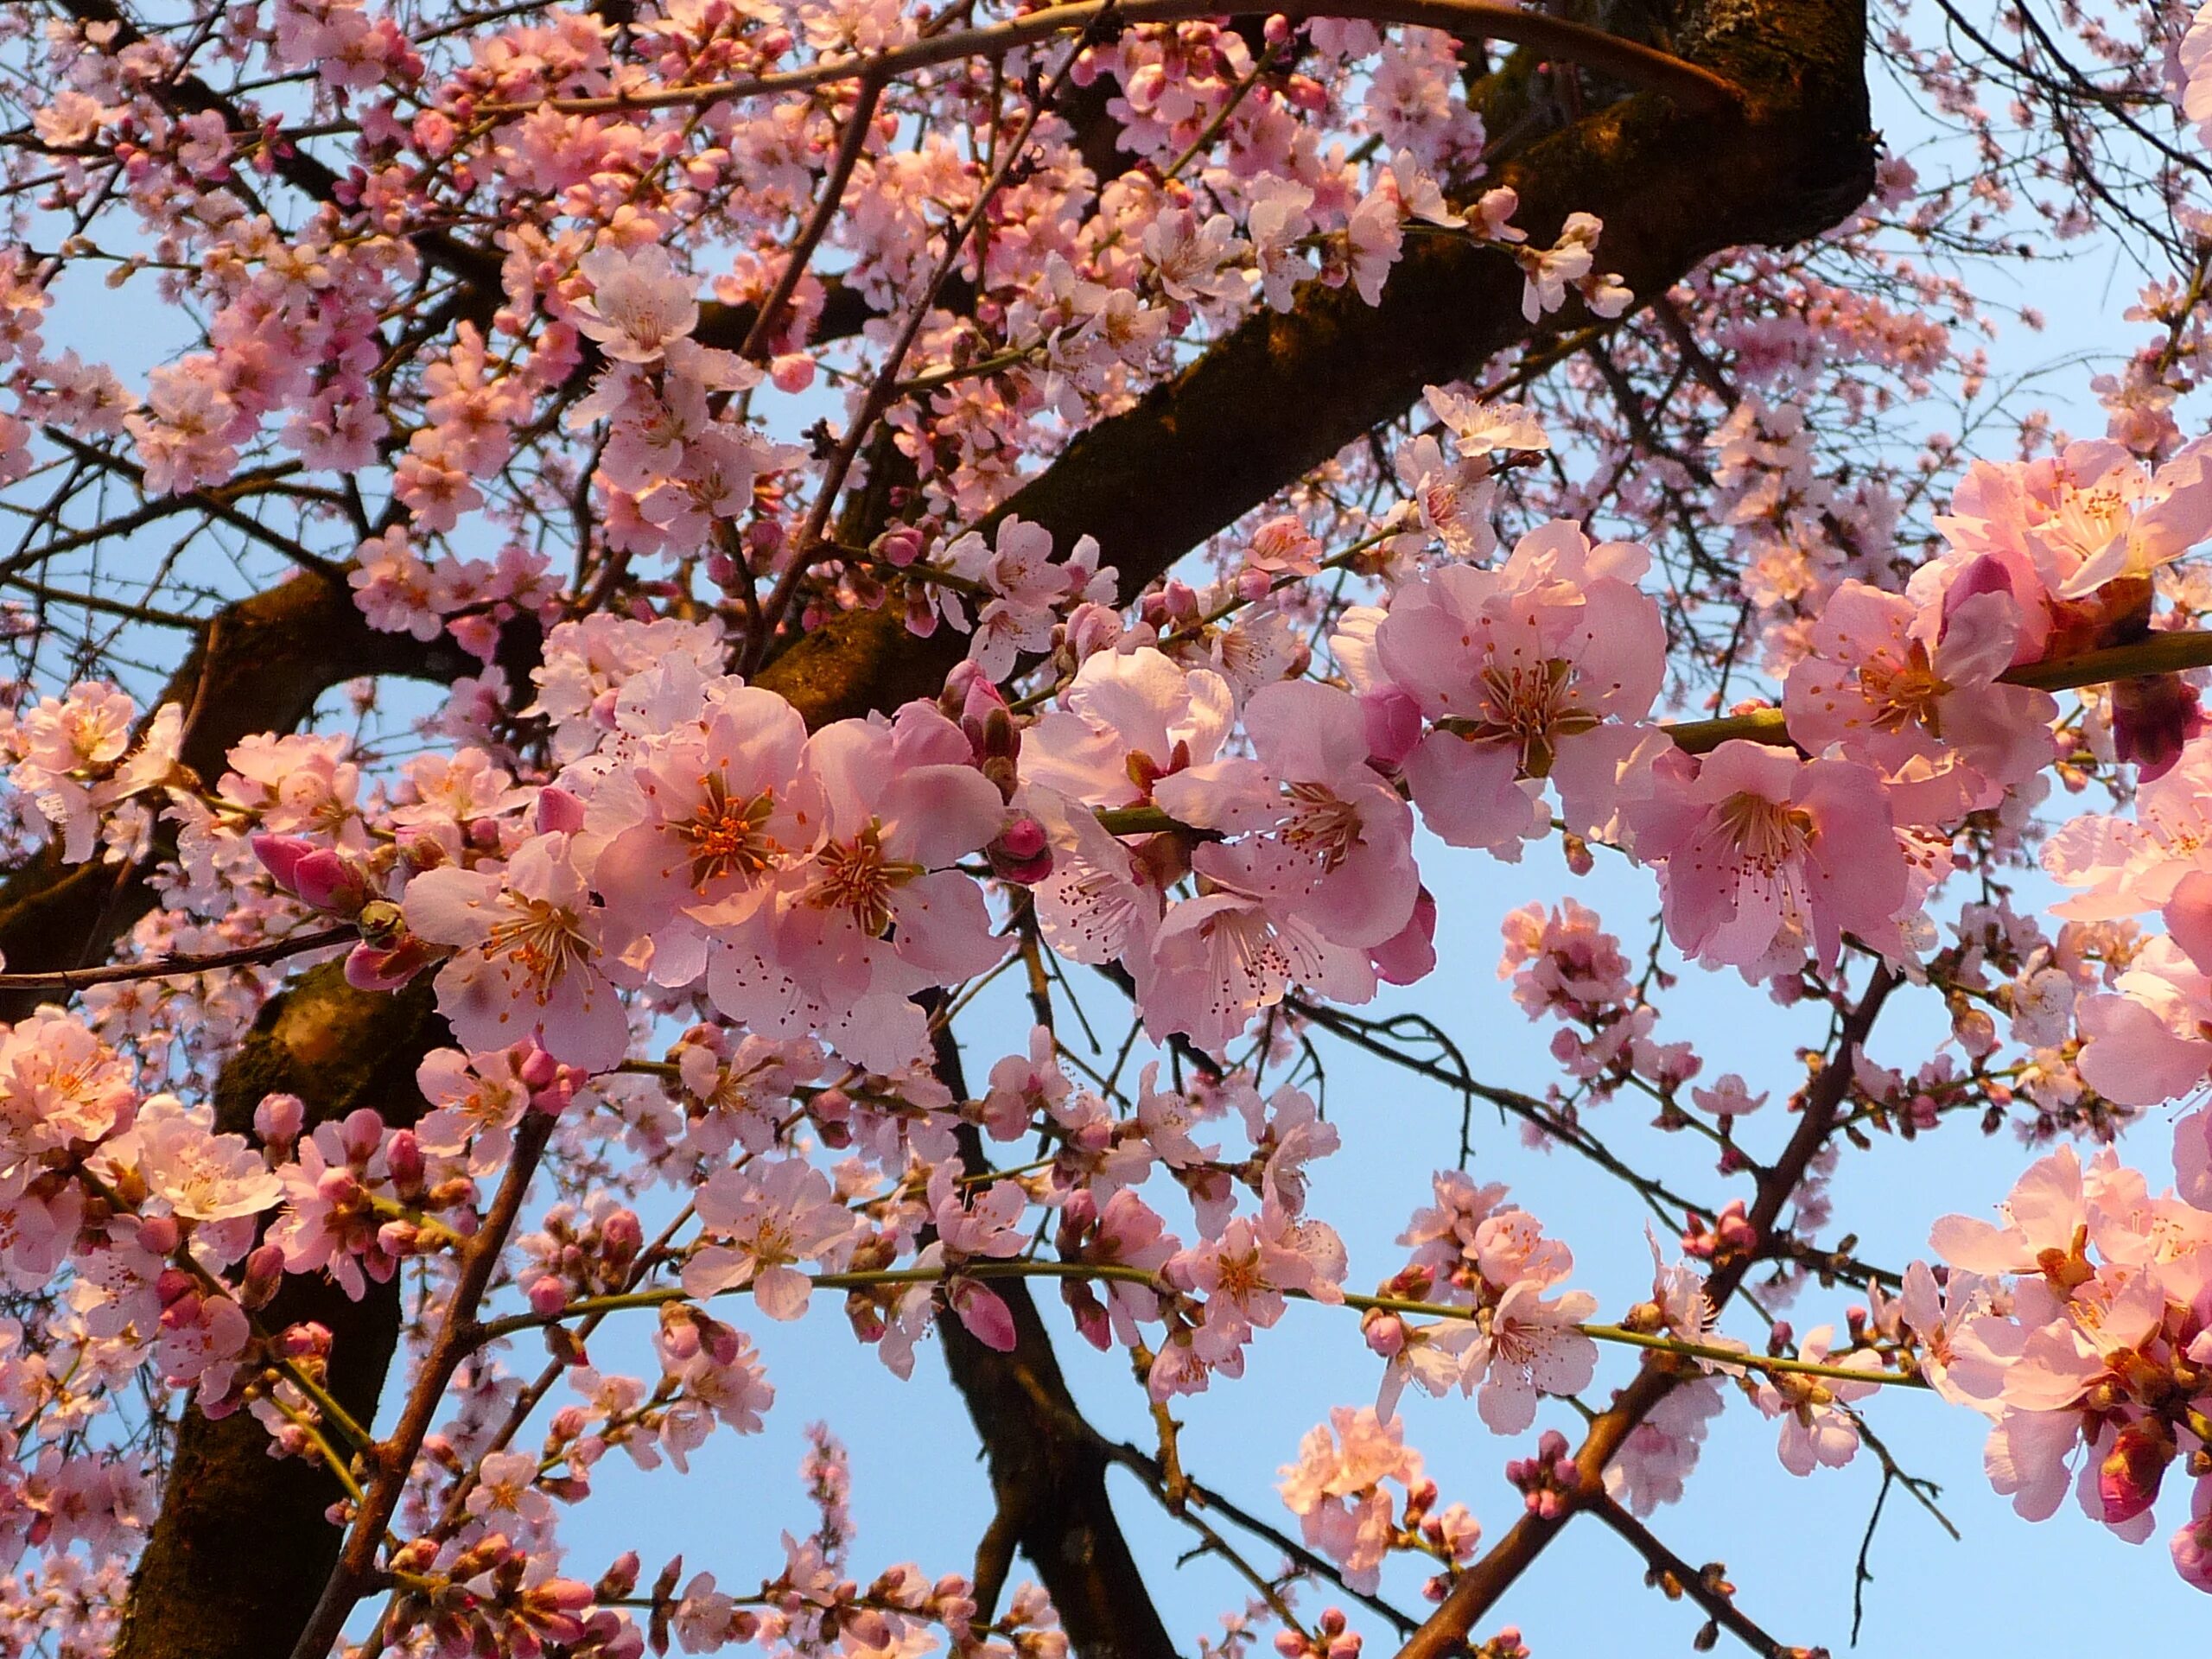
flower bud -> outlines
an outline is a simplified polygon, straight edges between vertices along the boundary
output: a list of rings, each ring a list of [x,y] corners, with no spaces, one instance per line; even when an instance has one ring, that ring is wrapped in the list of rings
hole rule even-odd
[[[778,390],[788,395],[796,395],[805,391],[812,383],[815,377],[816,365],[812,358],[803,353],[788,353],[777,355],[771,360],[769,378]]]
[[[2127,1424],[2118,1432],[2113,1448],[2099,1467],[2098,1491],[2103,1520],[2109,1525],[2120,1525],[2144,1513],[2154,1504],[2167,1466],[2177,1452],[2172,1433],[2161,1419],[2148,1418]]]
[[[273,1145],[285,1145],[297,1139],[304,1125],[305,1104],[298,1096],[283,1091],[266,1095],[255,1110],[253,1121],[256,1132],[264,1142]]]
[[[250,848],[279,887],[287,892],[296,893],[296,872],[301,861],[317,850],[315,843],[301,837],[264,833],[252,836],[249,841]]]
[[[986,848],[986,856],[995,874],[1003,880],[1022,885],[1033,885],[1050,875],[1054,860],[1046,827],[1033,815],[1023,812],[1012,815],[999,836]]]
[[[138,1223],[137,1241],[140,1248],[156,1256],[166,1256],[173,1253],[181,1242],[182,1232],[179,1222],[174,1217],[145,1217]]]
[[[879,535],[870,545],[870,552],[874,557],[899,568],[906,568],[920,559],[927,545],[923,532],[912,525],[900,524],[893,526]]]
[[[1363,1335],[1371,1352],[1387,1360],[1395,1358],[1406,1346],[1407,1334],[1404,1322],[1394,1313],[1376,1309],[1369,1312],[1363,1318],[1362,1326]]]
[[[365,873],[352,860],[330,849],[315,849],[300,858],[293,868],[293,889],[301,900],[314,908],[348,918],[357,917],[373,893]]]
[[[272,1300],[282,1281],[284,1262],[282,1247],[266,1241],[246,1255],[238,1300],[249,1309],[258,1309]]]

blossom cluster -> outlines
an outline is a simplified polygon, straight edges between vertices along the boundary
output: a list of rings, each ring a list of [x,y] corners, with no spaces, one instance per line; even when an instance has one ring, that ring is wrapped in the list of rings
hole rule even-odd
[[[1297,1302],[1362,1335],[1379,1390],[1311,1431],[1281,1474],[1307,1575],[1370,1599],[1397,1556],[1448,1602],[1483,1541],[1406,1441],[1408,1393],[1471,1401],[1529,1516],[1646,1516],[1681,1497],[1718,1414],[1746,1402],[1795,1475],[1851,1461],[1878,1387],[1925,1386],[1991,1420],[1991,1474],[2031,1519],[2063,1498],[2139,1540],[2170,1470],[2192,1482],[2175,1567],[2212,1590],[2212,1112],[2181,1118],[2173,1197],[2064,1136],[2102,1138],[2212,1077],[2212,741],[2187,645],[2212,597],[2188,556],[2212,537],[2212,448],[2173,413],[2209,365],[2203,218],[2180,207],[2193,262],[2128,312],[2149,341],[2095,385],[2109,435],[2069,442],[2031,416],[2009,461],[1930,429],[1870,459],[1855,437],[1942,382],[1982,428],[1988,307],[1916,250],[1984,236],[2012,189],[2062,237],[2101,193],[2045,73],[2024,74],[2015,124],[2050,109],[2065,162],[1945,186],[1894,157],[1814,256],[1743,251],[1631,295],[1600,217],[1495,169],[1610,94],[1558,52],[1489,73],[1478,42],[1355,18],[1103,19],[1077,36],[1032,9],[810,0],[460,11],[286,0],[154,29],[83,6],[46,29],[3,22],[14,245],[0,249],[0,486],[37,489],[0,635],[26,671],[0,690],[9,938],[71,935],[54,971],[6,976],[0,1089],[0,1649],[109,1645],[166,1469],[172,1405],[262,1424],[274,1455],[313,1465],[351,1540],[331,1605],[388,1594],[378,1640],[419,1653],[824,1652],[852,1659],[1065,1659],[1050,1594],[906,1563],[855,1572],[842,1448],[816,1432],[801,1472],[819,1522],[766,1575],[573,1561],[564,1528],[609,1458],[681,1471],[780,1408],[758,1320],[830,1325],[905,1379],[931,1338],[1017,1354],[1049,1280],[1074,1331],[1133,1372],[1160,1433],[1160,1496],[1192,1518],[1170,1405],[1234,1378]],[[1515,1115],[1530,1144],[1585,1156],[1662,1217],[1649,1292],[1607,1321],[1565,1240],[1465,1168],[1435,1173],[1385,1274],[1362,1278],[1325,1203],[1346,1114],[1324,1111],[1322,1042],[1338,1039]],[[1477,273],[1569,366],[1455,344],[1389,376],[1396,403],[1296,463],[1160,527],[1116,445],[1241,351],[1279,357],[1325,308],[1351,336],[1440,272]],[[1459,849],[1515,865],[1552,838],[1569,870],[1623,858],[1656,884],[1648,955],[1572,899],[1512,911],[1501,971],[1565,1076],[1540,1096],[1491,1088],[1390,992],[1434,973]],[[2045,1150],[1994,1226],[1952,1217],[1902,1274],[1828,1237],[1840,1147],[1972,1114]],[[1731,973],[1834,1027],[1787,1082],[1720,1071],[1659,1014],[1681,963]],[[2125,108],[2212,124],[2212,8],[2149,24],[2164,55],[2076,18]],[[88,268],[195,320],[191,343],[130,377],[52,345]],[[400,1428],[339,1398],[340,1328],[405,1281]],[[1262,1597],[1212,1651],[1357,1659],[1342,1608],[1300,1622],[1290,1579],[1245,1572]],[[1640,1094],[1722,1185],[1688,1198],[1614,1154],[1599,1107]],[[1900,26],[1885,51],[1989,156],[2006,153],[1975,82]],[[1866,1029],[1900,986],[1942,1001],[1938,1052],[1895,1068],[1871,1057]],[[329,671],[266,658],[277,600],[333,599]],[[198,524],[143,592],[120,583],[100,546],[188,514]],[[1545,1419],[1603,1416],[1604,1351],[1642,1353],[1601,1465]],[[959,1057],[993,982],[1027,987],[1033,1030]],[[1121,1052],[1089,1030],[1077,968],[1128,1000]],[[2008,874],[2036,857],[2069,893],[2047,931]],[[164,692],[143,685],[141,636],[196,639]],[[1866,1300],[1797,1332],[1782,1310],[1842,1281]],[[2050,833],[2053,785],[2120,801]],[[345,1022],[404,1035],[349,1071]],[[93,897],[49,927],[17,887]],[[1129,497],[1069,512],[1071,473]],[[441,681],[424,716],[378,679]]]

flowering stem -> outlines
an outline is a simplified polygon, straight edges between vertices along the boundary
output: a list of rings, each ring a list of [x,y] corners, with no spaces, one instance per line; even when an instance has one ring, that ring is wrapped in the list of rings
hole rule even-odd
[[[11,990],[71,992],[105,983],[185,976],[238,967],[264,964],[355,940],[359,936],[357,929],[349,924],[225,951],[110,964],[90,968],[0,975],[0,991]]]
[[[2142,640],[2089,653],[2015,668],[1999,677],[2004,683],[2048,690],[2072,690],[2147,676],[2212,666],[2212,631],[2175,630],[2154,633]],[[1767,708],[1713,719],[1664,723],[1661,726],[1679,748],[1692,753],[1706,753],[1726,741],[1740,740],[1781,747],[1791,743],[1783,709]],[[1115,836],[1153,835],[1186,827],[1154,804],[1097,810],[1096,816],[1103,827]],[[1447,720],[1438,722],[1439,729],[1462,731],[1466,722]]]
[[[317,1606],[292,1649],[292,1659],[324,1659],[355,1605],[373,1583],[376,1547],[397,1506],[413,1464],[453,1376],[473,1347],[474,1312],[488,1287],[556,1120],[533,1112],[516,1132],[512,1159],[481,1226],[461,1255],[460,1270],[441,1325],[391,1440],[372,1449],[377,1471]]]
[[[1746,1219],[1760,1237],[1770,1234],[1816,1154],[1827,1144],[1853,1075],[1853,1061],[1900,980],[1886,965],[1877,964],[1861,996],[1839,1020],[1822,1066],[1804,1090],[1799,1123],[1779,1159],[1759,1178],[1758,1192]],[[1454,1582],[1445,1601],[1401,1650],[1397,1659],[1440,1659],[1465,1650],[1474,1625],[1559,1535],[1578,1509],[1572,1504],[1554,1516],[1526,1515]],[[1679,1379],[1662,1367],[1648,1363],[1608,1409],[1599,1414],[1573,1457],[1584,1491],[1602,1492],[1604,1470],[1640,1423],[1675,1388]],[[1756,1258],[1747,1253],[1715,1269],[1707,1281],[1707,1294],[1717,1313],[1737,1294]]]
[[[972,56],[1001,55],[1057,35],[1084,31],[1109,22],[1135,25],[1216,17],[1281,14],[1296,22],[1316,17],[1342,17],[1435,29],[1463,38],[1509,40],[1666,93],[1688,107],[1716,112],[1740,108],[1743,96],[1732,84],[1708,70],[1602,30],[1495,0],[1279,0],[1265,5],[1216,0],[1082,0],[984,27],[950,33],[874,54],[849,56],[753,79],[671,87],[657,92],[478,106],[480,117],[521,116],[540,108],[579,114],[618,113],[689,103],[709,103],[804,90],[869,74],[885,79]]]
[[[2101,683],[2212,666],[2212,631],[2170,630],[2154,632],[2139,640],[2075,656],[2018,666],[1999,677],[2002,683],[2047,691],[2075,690]],[[1783,711],[1777,707],[1702,721],[1672,723],[1664,728],[1678,747],[1689,753],[1705,753],[1728,741],[1738,739],[1775,745],[1789,743]]]
[[[808,1275],[815,1288],[847,1290],[940,1282],[949,1279],[1039,1278],[1132,1283],[1173,1298],[1184,1293],[1158,1273],[1127,1265],[1023,1258],[1001,1261],[971,1261],[956,1268],[915,1268],[823,1273]],[[1923,1389],[1930,1386],[1922,1377],[1758,1354],[1713,1344],[1692,1342],[1599,1323],[1580,1323],[1572,1327],[1592,1339],[1731,1364],[1755,1370]],[[519,1313],[481,1323],[467,1333],[473,1344],[480,1344],[524,1331],[624,1309],[654,1307],[691,1300],[680,1286],[670,1286],[579,1300],[551,1314]],[[1351,1309],[1460,1321],[1474,1320],[1477,1313],[1468,1307],[1395,1297],[1345,1293],[1339,1304]],[[1287,1287],[1279,1293],[1287,1299],[1327,1305],[1338,1300]],[[749,1284],[718,1294],[750,1294]]]

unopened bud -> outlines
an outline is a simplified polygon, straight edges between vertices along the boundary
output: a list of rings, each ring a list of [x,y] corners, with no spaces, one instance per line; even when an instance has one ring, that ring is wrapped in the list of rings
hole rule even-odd
[[[1046,828],[1034,816],[1025,812],[1012,816],[1000,835],[985,850],[994,874],[1005,880],[1029,886],[1045,879],[1052,869],[1052,851]]]

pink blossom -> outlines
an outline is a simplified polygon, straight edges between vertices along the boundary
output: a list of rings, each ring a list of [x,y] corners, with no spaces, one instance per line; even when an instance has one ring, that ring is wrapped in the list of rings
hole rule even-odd
[[[842,1267],[856,1239],[857,1219],[833,1199],[830,1181],[802,1159],[790,1158],[718,1173],[699,1189],[694,1203],[704,1229],[725,1243],[709,1244],[694,1255],[683,1271],[685,1294],[700,1300],[748,1284],[762,1313],[779,1320],[797,1319],[806,1311],[812,1281],[794,1264],[812,1260],[832,1272]]]
[[[1809,959],[1832,964],[1846,932],[1895,955],[1904,949],[1895,920],[1910,897],[1906,867],[1876,774],[1854,762],[1799,760],[1788,753],[1737,739],[1722,743],[1694,768],[1680,761],[1654,770],[1652,796],[1626,808],[1638,858],[1658,866],[1668,930],[1681,949],[1713,966],[1735,966],[1750,980],[1790,970]]]
[[[1381,1486],[1387,1479],[1408,1489],[1421,1479],[1421,1459],[1403,1444],[1403,1427],[1369,1408],[1332,1408],[1330,1425],[1314,1427],[1301,1440],[1298,1462],[1281,1467],[1279,1488],[1286,1505],[1299,1516],[1305,1541],[1346,1568],[1346,1581],[1352,1588],[1371,1590],[1379,1581],[1378,1568],[1394,1542],[1395,1504]]]
[[[1780,1372],[1761,1374],[1755,1397],[1762,1412],[1782,1420],[1777,1453],[1785,1468],[1800,1477],[1808,1475],[1815,1466],[1840,1467],[1850,1461],[1860,1442],[1858,1425],[1845,1406],[1875,1392],[1880,1384]],[[1829,1359],[1833,1327],[1823,1326],[1808,1334],[1799,1351],[1799,1357],[1815,1363],[1835,1365],[1878,1376],[1883,1369],[1877,1355],[1858,1349],[1839,1360]]]
[[[530,1104],[531,1090],[518,1071],[535,1046],[517,1046],[471,1055],[452,1049],[434,1050],[416,1069],[416,1084],[431,1109],[416,1127],[416,1141],[423,1151],[435,1156],[465,1159],[470,1173],[480,1179],[504,1166],[512,1146],[512,1132]]]
[[[659,360],[671,341],[690,334],[698,323],[698,308],[691,285],[664,247],[650,245],[630,251],[603,246],[583,257],[578,270],[593,286],[593,295],[576,304],[581,331],[599,343],[608,357],[620,362],[650,364]]]
[[[150,1192],[173,1215],[193,1222],[214,1222],[254,1215],[276,1204],[283,1185],[243,1135],[212,1134],[205,1121],[167,1097],[156,1097],[140,1113],[132,1133],[137,1170]]]
[[[749,894],[701,914],[716,947],[709,964],[708,987],[718,1009],[766,1033],[816,1029],[854,1058],[883,1070],[896,1069],[920,1046],[920,1020],[906,997],[926,986],[953,982],[989,969],[1004,953],[975,880],[947,866],[988,844],[1003,823],[1006,808],[995,786],[969,765],[969,741],[934,708],[912,704],[895,721],[846,720],[822,728],[806,741],[806,786],[824,802],[820,836],[808,856],[780,872],[772,903],[760,904]]]
[[[1845,757],[1872,765],[1890,782],[1889,796],[1909,822],[1948,823],[1995,803],[2003,794],[2050,764],[2056,702],[2045,693],[1997,683],[2015,659],[2020,627],[2018,607],[2008,594],[1986,592],[1939,611],[1856,582],[1842,583],[1811,627],[1812,652],[1791,670],[1783,702],[1792,737],[1815,755],[1835,745]]]
[[[1569,825],[1586,831],[1610,817],[1620,797],[1623,774],[1641,741],[1635,728],[1656,698],[1664,671],[1664,635],[1656,606],[1633,585],[1649,563],[1643,550],[1620,543],[1593,548],[1573,524],[1560,521],[1523,537],[1496,572],[1452,565],[1398,589],[1374,639],[1381,672],[1414,696],[1424,716],[1450,726],[1425,736],[1405,761],[1407,778],[1426,823],[1446,842],[1511,854],[1519,842],[1540,832],[1544,818],[1535,798],[1540,779],[1556,779]]]
[[[667,943],[663,931],[677,912],[713,913],[719,923],[742,919],[750,903],[766,899],[775,874],[812,849],[823,815],[819,789],[800,770],[806,741],[804,725],[789,702],[770,692],[743,687],[719,690],[703,721],[647,742],[631,770],[632,789],[609,798],[635,801],[636,821],[613,832],[594,864],[594,882],[607,908],[636,931]],[[679,983],[696,976],[701,964],[693,954],[674,978],[658,969],[665,982]]]
[[[1203,669],[1185,671],[1160,652],[1145,647],[1125,655],[1103,652],[1084,661],[1058,707],[1046,709],[1022,742],[1022,779],[1093,807],[1118,807],[1146,803],[1160,778],[1214,759],[1230,729],[1234,710],[1228,684],[1217,674]]]
[[[1245,705],[1245,725],[1257,759],[1215,760],[1170,774],[1154,786],[1157,803],[1185,823],[1252,837],[1236,843],[1233,870],[1207,849],[1193,860],[1195,867],[1302,916],[1333,943],[1351,946],[1377,945],[1401,931],[1410,916],[1419,883],[1412,854],[1412,812],[1369,766],[1364,718],[1356,700],[1342,690],[1300,681],[1263,687]]]
[[[1478,1409],[1487,1427],[1498,1434],[1520,1434],[1534,1421],[1538,1394],[1573,1395],[1587,1387],[1595,1376],[1596,1344],[1576,1327],[1596,1313],[1597,1300],[1586,1292],[1568,1291],[1548,1301],[1542,1299],[1543,1282],[1530,1278],[1511,1283],[1491,1311],[1481,1341],[1469,1349],[1462,1380],[1463,1391],[1475,1393],[1478,1380]]]
[[[535,837],[519,848],[502,874],[444,865],[410,882],[402,904],[410,929],[425,940],[461,948],[437,976],[439,1009],[469,1049],[488,1051],[530,1035],[556,1058],[597,1072],[620,1063],[630,1041],[626,1014],[602,964],[603,912],[593,899],[569,836],[556,834]]]

